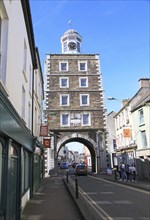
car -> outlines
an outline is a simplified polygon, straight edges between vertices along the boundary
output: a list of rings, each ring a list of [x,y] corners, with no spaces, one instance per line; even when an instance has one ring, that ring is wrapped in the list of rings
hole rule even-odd
[[[77,164],[75,168],[74,173],[76,175],[87,175],[88,174],[87,167],[85,164]]]
[[[60,165],[60,169],[68,169],[68,163],[66,162],[62,162]]]
[[[78,163],[76,162],[72,162],[72,167],[75,168]]]

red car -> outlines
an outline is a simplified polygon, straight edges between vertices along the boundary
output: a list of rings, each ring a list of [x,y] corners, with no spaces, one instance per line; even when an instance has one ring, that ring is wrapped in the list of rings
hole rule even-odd
[[[88,174],[87,170],[87,166],[84,164],[79,164],[77,165],[76,166],[74,172],[75,175],[87,175]]]

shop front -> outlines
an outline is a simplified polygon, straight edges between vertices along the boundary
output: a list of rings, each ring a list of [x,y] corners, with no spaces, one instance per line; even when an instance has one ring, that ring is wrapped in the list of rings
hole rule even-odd
[[[20,220],[21,216],[21,211],[23,207],[30,198],[32,179],[31,181],[32,168],[31,163],[32,165],[32,157],[34,150],[34,138],[25,125],[24,121],[20,117],[14,108],[9,100],[4,96],[2,92],[0,92],[0,220],[6,220],[13,219]]]

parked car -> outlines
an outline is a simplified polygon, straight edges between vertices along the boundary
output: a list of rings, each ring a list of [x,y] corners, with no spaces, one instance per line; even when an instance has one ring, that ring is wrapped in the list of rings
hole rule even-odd
[[[72,167],[75,168],[78,163],[76,162],[72,162]]]
[[[88,171],[87,170],[87,166],[84,164],[77,164],[75,168],[74,173],[76,175],[87,175]]]
[[[68,163],[66,162],[62,162],[60,165],[60,169],[68,169]]]

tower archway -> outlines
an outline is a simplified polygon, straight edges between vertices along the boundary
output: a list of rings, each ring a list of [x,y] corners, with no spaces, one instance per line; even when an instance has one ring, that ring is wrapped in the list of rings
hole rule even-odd
[[[87,135],[83,134],[72,133],[68,135],[64,135],[57,143],[56,151],[57,157],[58,159],[58,156],[60,149],[68,143],[74,142],[78,142],[82,144],[88,148],[90,152],[91,156],[92,166],[92,172],[96,172],[96,166],[97,150],[97,146],[96,142]]]

